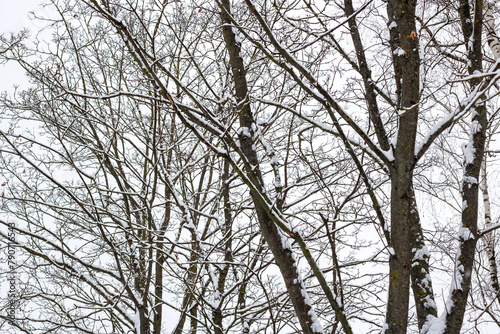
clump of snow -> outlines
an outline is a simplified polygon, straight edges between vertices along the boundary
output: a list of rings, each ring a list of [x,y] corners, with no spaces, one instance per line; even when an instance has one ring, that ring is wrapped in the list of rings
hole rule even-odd
[[[310,305],[312,306],[311,301],[309,297],[307,292],[303,286],[303,284],[300,285],[302,285],[301,292],[302,296],[304,299],[305,304]]]
[[[424,307],[435,309],[437,310],[437,306],[434,300],[429,297],[431,296],[426,296],[425,298]]]
[[[446,327],[446,312],[441,315],[441,316],[437,318],[431,315],[428,316],[426,321],[422,328],[421,333],[424,334],[442,334],[444,331]]]
[[[316,315],[313,309],[311,308],[310,312],[309,310],[309,314],[311,317],[311,319],[313,322],[311,326],[311,329],[316,333],[323,333],[323,328]]]
[[[463,240],[464,241],[471,240],[469,239],[474,239],[474,236],[470,230],[466,227],[463,227],[459,229],[459,238]]]
[[[482,127],[480,123],[476,120],[474,120],[471,125],[471,133],[474,134],[479,133],[481,131]]]
[[[421,283],[422,287],[424,287],[426,288],[430,286],[432,282],[431,276],[428,274],[427,273],[423,279],[422,279]],[[424,269],[422,269],[422,272],[424,272]]]
[[[467,164],[471,164],[474,162],[475,154],[475,149],[471,141],[470,141],[462,146],[464,157],[464,163]]]
[[[427,256],[428,259],[430,257],[430,253],[428,247],[424,245],[423,247],[418,249],[414,248],[412,249],[412,253],[414,253],[414,255],[412,261],[412,267],[414,267],[418,265],[419,264],[418,261],[425,261]]]
[[[279,233],[280,236],[283,249],[287,249],[291,251],[292,251],[292,248],[290,243],[288,237],[283,234],[284,233]],[[293,256],[293,251],[292,254]]]
[[[478,182],[477,178],[469,176],[464,176],[463,178],[463,182],[464,186],[466,183],[469,189],[470,189],[471,185],[474,184],[478,184]]]
[[[394,55],[398,56],[402,56],[406,55],[406,52],[400,47],[399,47],[394,51]]]
[[[298,275],[296,280],[300,283],[301,287],[300,291],[302,296],[304,300],[304,303],[309,306],[309,309],[308,314],[312,322],[311,327],[314,333],[323,333],[323,328],[312,306],[312,303],[303,283],[303,281],[299,273],[297,273]]]
[[[425,260],[424,256],[430,257],[430,253],[428,247],[424,245],[422,248],[418,249],[413,248],[412,251],[414,254],[413,261]]]
[[[429,141],[433,134],[435,134],[444,124],[448,122],[456,116],[457,112],[458,111],[454,111],[441,119],[438,123],[436,123],[432,129],[426,135],[419,144],[415,146],[415,155],[418,155],[420,151],[424,146]]]
[[[232,29],[232,31],[235,37],[235,41],[237,44],[241,44],[241,38],[239,37],[237,29],[235,27],[231,27]]]
[[[214,300],[212,304],[212,308],[216,309],[220,307],[221,299],[220,291],[218,290],[216,290],[214,294]]]
[[[310,308],[308,312],[308,314],[312,322],[311,327],[314,333],[323,333],[323,328],[312,306],[311,301],[307,293],[303,288],[301,291],[304,298],[305,303],[310,306]]]
[[[388,148],[390,149],[386,151],[382,150],[381,151],[386,157],[390,162],[391,160],[391,162],[395,160],[393,152],[391,148]]]
[[[246,127],[241,127],[239,130],[239,134],[244,137],[246,138],[250,138],[252,137],[251,135],[250,128]]]
[[[461,286],[463,281],[462,276],[464,272],[464,268],[462,264],[458,261],[457,262],[457,263],[453,279],[452,280],[450,290],[450,296],[452,295],[453,291],[458,290],[462,290]]]

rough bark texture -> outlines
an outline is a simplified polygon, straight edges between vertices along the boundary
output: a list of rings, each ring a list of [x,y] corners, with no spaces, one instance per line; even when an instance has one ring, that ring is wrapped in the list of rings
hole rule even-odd
[[[229,14],[231,12],[230,1],[222,0],[221,16],[223,24],[222,30],[229,57],[235,88],[235,95],[238,107],[240,131],[239,138],[240,147],[247,161],[246,171],[255,188],[249,192],[252,197],[262,234],[273,254],[276,262],[280,270],[299,322],[304,333],[321,333],[322,331],[317,325],[313,318],[314,311],[310,305],[306,303],[304,297],[305,291],[297,269],[296,262],[292,256],[292,252],[283,244],[282,237],[277,227],[271,219],[264,205],[261,204],[257,192],[264,191],[262,177],[256,152],[254,148],[254,136],[255,122],[248,99],[248,87],[246,79],[246,70],[240,54],[241,48],[235,34]]]
[[[412,194],[411,222],[412,257],[411,264],[411,281],[417,315],[419,331],[421,330],[429,316],[430,315],[437,317],[437,308],[435,303],[429,264],[429,251],[425,244],[416,201],[415,194]]]
[[[391,46],[395,53],[394,63],[397,86],[401,85],[401,91],[399,127],[394,155],[395,159],[394,166],[391,171],[391,242],[392,250],[389,260],[390,271],[389,276],[389,292],[386,321],[388,327],[386,333],[402,334],[407,332],[411,260],[411,233],[413,201],[413,189],[412,182],[415,159],[414,154],[418,116],[420,65],[418,38],[416,34],[415,9],[416,1],[401,2],[392,0],[388,4],[388,16],[397,24],[397,29],[391,29]],[[397,30],[397,36],[392,30]]]
[[[478,197],[480,168],[484,150],[487,113],[485,105],[480,100],[473,110],[470,137],[465,149],[464,160],[464,173],[462,187],[463,208],[459,238],[459,248],[457,256],[453,281],[447,306],[446,325],[445,334],[459,333],[462,326],[465,309],[470,290],[472,272],[476,245],[478,237]],[[481,38],[483,18],[482,1],[477,1],[471,6],[467,0],[460,0],[459,11],[469,63],[468,70],[470,75],[477,71],[482,72],[482,61]],[[471,88],[476,88],[480,83],[480,79],[475,78],[470,81]],[[472,7],[477,9],[472,13]]]
[[[474,154],[474,159],[470,162],[465,162],[465,169],[462,194],[463,198],[462,224],[459,235],[459,248],[456,261],[454,278],[453,279],[450,299],[451,303],[448,303],[446,321],[446,329],[444,333],[448,334],[455,333],[460,333],[470,288],[476,245],[478,236],[477,232],[478,228],[477,224],[478,220],[478,183],[481,160],[483,155],[486,123],[486,109],[483,105],[475,109],[477,113],[473,118],[473,125],[476,121],[481,128],[475,133],[471,134],[472,139],[469,143],[467,149],[473,148]]]
[[[412,187],[413,169],[416,161],[414,156],[415,136],[418,118],[419,86],[419,72],[420,60],[418,52],[418,37],[416,33],[415,1],[400,4],[396,1],[389,1],[387,7],[389,21],[390,43],[393,54],[393,62],[398,100],[402,115],[398,135],[398,139],[395,156],[395,172],[391,176],[392,186],[392,201],[391,212],[392,227],[391,236],[396,256],[391,256],[390,261],[391,268],[390,305],[388,309],[388,320],[391,313],[396,313],[394,317],[400,317],[400,329],[404,326],[402,318],[407,318],[408,301],[404,298],[399,299],[399,293],[407,293],[407,269],[411,276],[411,284],[415,301],[419,329],[421,329],[429,315],[437,316],[437,312],[430,275],[429,258],[424,239],[414,192]],[[394,288],[399,284],[401,288]]]

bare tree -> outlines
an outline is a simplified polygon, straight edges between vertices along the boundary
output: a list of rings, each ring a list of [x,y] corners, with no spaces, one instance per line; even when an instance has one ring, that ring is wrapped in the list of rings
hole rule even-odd
[[[497,115],[485,106],[496,98],[497,65],[484,50],[483,25],[495,60],[493,8],[476,1],[455,4],[439,1],[373,2],[250,1],[54,1],[59,17],[45,20],[55,37],[45,45],[41,38],[33,44],[23,37],[1,40],[2,60],[20,63],[32,81],[32,89],[2,99],[2,119],[10,120],[10,127],[1,130],[1,174],[5,181],[2,210],[10,216],[1,220],[4,226],[15,220],[20,258],[23,262],[19,297],[24,309],[18,313],[17,329],[27,332],[98,332],[160,334],[168,327],[175,333],[325,332],[460,333],[466,312],[486,312],[467,299],[482,292],[473,288],[477,241],[499,226],[479,230],[479,178],[488,127]],[[439,251],[444,222],[432,228],[420,219],[419,195],[455,208],[454,225],[445,246]],[[450,292],[440,316],[431,277],[441,270],[451,272]],[[447,181],[439,184],[427,176],[437,167],[447,175]],[[455,151],[458,141],[465,141],[462,154]],[[488,257],[494,251],[493,241],[488,241]]]

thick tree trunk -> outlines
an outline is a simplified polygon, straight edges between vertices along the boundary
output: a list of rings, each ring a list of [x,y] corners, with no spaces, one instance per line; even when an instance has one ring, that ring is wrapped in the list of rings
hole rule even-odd
[[[484,152],[485,139],[487,120],[487,112],[484,104],[480,104],[473,109],[470,135],[469,140],[465,147],[464,158],[464,173],[462,185],[462,193],[463,203],[461,225],[459,236],[459,248],[456,259],[455,270],[446,309],[446,325],[445,334],[459,333],[462,325],[470,289],[475,252],[478,235],[478,199],[480,167]],[[465,43],[467,45],[468,69],[469,75],[477,72],[482,72],[482,50],[481,46],[483,17],[482,12],[482,2],[476,0],[472,7],[466,0],[461,0],[459,10]],[[474,88],[481,84],[480,79],[475,78],[470,81],[470,86]],[[472,14],[472,8],[477,8]]]
[[[239,122],[240,126],[239,139],[241,150],[246,160],[246,172],[255,187],[250,190],[262,234],[273,254],[276,262],[280,270],[285,284],[298,319],[304,333],[323,333],[322,329],[308,300],[306,292],[294,258],[289,245],[270,217],[264,205],[260,204],[260,199],[257,192],[264,192],[263,183],[256,151],[254,146],[255,142],[255,122],[248,99],[248,88],[246,78],[246,71],[240,54],[241,48],[230,19],[231,8],[229,0],[222,0],[221,16],[223,24],[223,34],[229,57],[235,88],[236,100],[238,104]]]
[[[391,171],[391,254],[389,260],[390,271],[389,276],[389,293],[386,320],[386,333],[397,334],[402,334],[407,332],[411,262],[411,227],[415,220],[411,212],[415,209],[412,180],[415,157],[415,145],[418,116],[420,65],[418,38],[416,34],[415,9],[416,1],[401,2],[392,0],[388,4],[388,15],[396,25],[398,34],[391,32],[391,47],[394,51],[394,62],[397,86],[401,87],[399,126],[394,156],[395,158],[394,165]]]
[[[393,176],[391,191],[391,239],[392,245],[390,249],[391,254],[389,260],[390,272],[389,283],[389,292],[386,321],[388,328],[386,333],[406,333],[408,314],[411,259],[410,230],[411,200],[411,179],[411,170],[409,177],[406,171]]]
[[[464,165],[465,169],[462,186],[463,205],[461,227],[459,231],[459,248],[456,260],[454,275],[447,304],[446,329],[444,334],[460,333],[470,288],[477,240],[478,236],[478,183],[481,161],[483,155],[484,149],[486,122],[486,109],[484,105],[477,108],[472,123],[477,125],[476,129],[472,128],[471,138],[466,148]]]

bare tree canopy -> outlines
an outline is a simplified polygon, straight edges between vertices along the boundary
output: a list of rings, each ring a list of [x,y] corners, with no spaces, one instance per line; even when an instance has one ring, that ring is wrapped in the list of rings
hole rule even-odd
[[[430,0],[307,1],[153,0],[49,0],[46,13],[31,13],[41,30],[0,34],[0,63],[19,64],[29,79],[30,87],[0,94],[0,236],[2,284],[0,327],[2,333],[190,334],[205,333],[344,333],[427,334],[492,333],[500,331],[500,291],[497,265],[499,216],[498,132],[499,118],[500,41],[497,36],[495,2]]]

